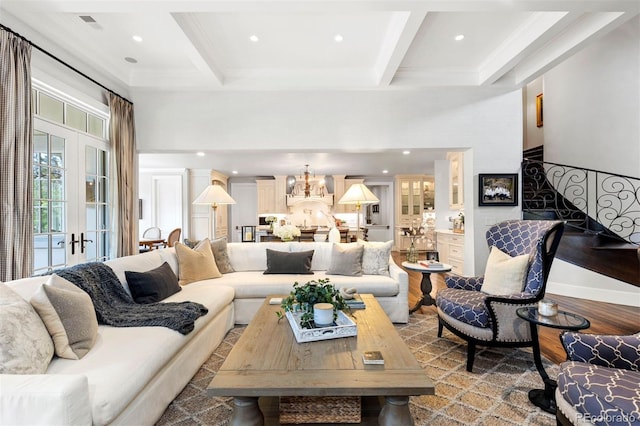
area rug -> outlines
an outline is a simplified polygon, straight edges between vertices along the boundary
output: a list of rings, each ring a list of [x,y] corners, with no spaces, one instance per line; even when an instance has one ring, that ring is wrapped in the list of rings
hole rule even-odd
[[[466,343],[445,330],[442,338],[437,338],[437,317],[435,313],[417,314],[411,316],[408,324],[396,325],[398,331],[435,385],[435,395],[410,398],[410,409],[416,425],[556,425],[555,417],[532,405],[528,400],[527,393],[531,388],[543,388],[543,383],[534,365],[530,350],[505,348],[478,348],[472,374],[466,371]],[[157,424],[161,426],[226,425],[230,419],[233,403],[231,398],[207,397],[206,388],[243,331],[245,327],[234,327],[221,344],[167,409]],[[559,368],[543,358],[544,365],[550,377],[555,378]]]

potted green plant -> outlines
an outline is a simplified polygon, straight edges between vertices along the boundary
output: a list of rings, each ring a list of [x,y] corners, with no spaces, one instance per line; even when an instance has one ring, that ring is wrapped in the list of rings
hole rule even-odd
[[[293,283],[293,288],[288,297],[283,299],[281,306],[285,311],[295,312],[300,311],[302,312],[300,324],[302,328],[314,328],[314,305],[318,303],[328,303],[333,305],[333,319],[336,320],[338,315],[339,310],[349,309],[339,290],[327,279],[312,280],[301,285],[297,282]],[[282,311],[277,311],[278,318],[281,319],[285,316]]]

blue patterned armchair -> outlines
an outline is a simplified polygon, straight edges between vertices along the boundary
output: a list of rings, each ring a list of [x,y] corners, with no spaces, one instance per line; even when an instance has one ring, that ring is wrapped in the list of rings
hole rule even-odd
[[[568,361],[561,363],[558,378],[558,385],[555,396],[557,408],[556,416],[559,423],[565,425],[597,424],[602,425],[640,425],[640,333],[624,336],[587,334],[576,332],[563,332],[560,338],[568,357]]]
[[[438,336],[442,338],[442,332],[444,327],[468,342],[466,370],[471,372],[474,361],[476,345],[489,346],[524,347],[533,345],[529,324],[517,316],[516,308],[535,305],[544,296],[547,278],[564,228],[564,223],[560,221],[512,220],[493,225],[486,233],[486,239],[490,248],[494,246],[510,256],[529,255],[521,290],[515,294],[497,296],[481,291],[484,277],[466,277],[450,275],[445,279],[447,287],[439,290],[436,297],[436,304],[439,320]]]

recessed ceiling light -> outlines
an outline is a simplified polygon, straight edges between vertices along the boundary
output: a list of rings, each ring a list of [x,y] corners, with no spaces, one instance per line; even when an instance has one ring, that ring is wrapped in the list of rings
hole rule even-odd
[[[254,42],[254,43],[259,41],[259,37],[258,36],[254,34],[255,35],[251,35],[249,38],[250,41]]]
[[[385,170],[382,170],[383,175],[384,174],[388,174],[389,171],[387,169],[383,169]]]
[[[137,42],[142,42],[143,40],[144,39],[140,36],[138,35],[134,35],[133,34],[132,39]]]
[[[200,151],[201,152],[197,152],[196,155],[200,157],[206,156],[205,155],[205,153]]]
[[[125,57],[124,59],[125,61],[133,64],[138,63],[138,60],[134,58],[130,57]]]
[[[237,175],[238,173],[238,171],[237,170],[233,170],[232,173],[232,174]]]
[[[404,150],[402,153],[405,155],[409,155],[410,153],[410,151],[408,150]]]
[[[336,34],[334,37],[334,41],[338,43],[342,42],[344,39],[342,35],[340,34]]]
[[[466,37],[462,34],[459,34],[454,37],[454,38],[456,41],[460,41],[464,39]]]

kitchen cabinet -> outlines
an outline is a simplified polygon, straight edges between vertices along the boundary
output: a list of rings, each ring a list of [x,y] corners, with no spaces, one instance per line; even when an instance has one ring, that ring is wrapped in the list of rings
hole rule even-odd
[[[439,258],[441,262],[449,264],[452,266],[452,272],[459,275],[462,275],[464,270],[464,234],[459,234],[446,230],[437,230],[436,233],[437,250],[439,254]]]
[[[449,208],[452,210],[459,210],[463,208],[464,204],[463,171],[463,152],[451,152],[446,155],[449,162]]]
[[[256,181],[257,187],[257,210],[258,214],[272,214],[276,212],[275,204],[276,196],[276,184],[275,180],[266,180],[262,179]]]
[[[412,226],[420,226],[423,222],[425,212],[433,211],[434,205],[435,191],[434,180],[432,176],[420,175],[400,175],[396,177],[395,185],[396,201],[395,247],[399,250],[407,250],[410,244],[410,239],[401,234],[403,230]],[[435,250],[435,236],[432,229],[427,229],[425,239],[415,243],[418,250]]]

